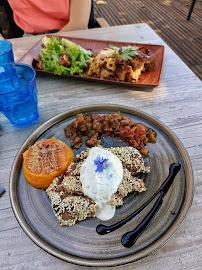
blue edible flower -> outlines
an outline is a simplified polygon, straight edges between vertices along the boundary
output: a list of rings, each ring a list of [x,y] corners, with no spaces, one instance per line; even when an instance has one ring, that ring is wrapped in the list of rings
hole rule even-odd
[[[96,168],[95,172],[102,172],[105,167],[106,162],[107,164],[108,159],[106,158],[100,157],[100,155],[94,160],[94,164],[97,165],[97,170]]]

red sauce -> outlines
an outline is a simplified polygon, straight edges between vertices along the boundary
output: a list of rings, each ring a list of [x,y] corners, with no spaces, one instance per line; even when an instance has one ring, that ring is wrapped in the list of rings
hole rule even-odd
[[[150,129],[143,124],[133,122],[118,112],[113,114],[108,114],[101,116],[98,114],[92,114],[85,116],[82,113],[77,115],[77,119],[70,124],[65,128],[65,134],[67,138],[73,137],[72,148],[78,149],[81,147],[82,137],[87,136],[86,145],[90,147],[95,146],[99,143],[100,138],[102,134],[112,137],[118,137],[125,142],[129,142],[129,145],[139,149],[143,148],[147,143],[151,142],[155,142],[156,132]]]

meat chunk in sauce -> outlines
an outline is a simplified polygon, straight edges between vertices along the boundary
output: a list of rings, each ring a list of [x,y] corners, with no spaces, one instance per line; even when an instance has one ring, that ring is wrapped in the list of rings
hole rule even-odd
[[[118,137],[125,142],[128,142],[130,146],[140,149],[144,147],[148,143],[155,143],[156,132],[150,129],[143,124],[133,122],[129,119],[117,112],[117,113],[100,116],[99,114],[92,114],[85,116],[82,114],[78,114],[76,120],[71,123],[64,129],[66,137],[69,138],[73,137],[72,147],[76,149],[80,149],[82,142],[82,137],[87,137],[85,144],[89,147],[98,145],[102,134],[112,137]]]

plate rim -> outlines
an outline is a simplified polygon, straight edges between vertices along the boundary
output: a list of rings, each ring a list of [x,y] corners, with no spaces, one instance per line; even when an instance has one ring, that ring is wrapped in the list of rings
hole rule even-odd
[[[164,52],[165,48],[164,45],[158,44],[141,43],[135,42],[131,42],[117,41],[113,40],[113,41],[105,39],[101,40],[102,39],[93,39],[68,36],[58,35],[49,34],[45,35],[21,57],[18,61],[18,62],[27,63],[25,62],[24,62],[24,58],[36,47],[42,43],[42,40],[44,36],[50,37],[55,36],[59,38],[64,38],[72,40],[76,39],[77,40],[81,40],[97,42],[102,43],[114,43],[122,45],[120,44],[125,44],[137,46],[148,46],[159,47],[158,51],[159,50],[162,50],[162,56],[159,63],[160,63],[160,67],[158,76],[157,83],[150,83],[152,84],[146,83],[139,83],[139,81],[135,82],[127,82],[111,80],[87,76],[73,75],[68,74],[66,75],[56,75],[53,73],[54,72],[37,69],[33,67],[34,69],[37,73],[53,75],[65,78],[74,78],[84,80],[95,81],[105,83],[117,84],[120,85],[134,87],[155,87],[159,85],[161,77],[163,64],[164,56]]]
[[[79,265],[87,266],[102,267],[124,265],[139,260],[152,254],[165,245],[179,230],[186,218],[192,204],[194,193],[194,179],[191,161],[187,152],[181,141],[179,139],[169,128],[160,121],[148,114],[138,109],[135,109],[131,107],[113,104],[98,104],[94,105],[80,106],[59,114],[48,120],[37,128],[24,142],[17,153],[14,159],[10,174],[9,183],[9,196],[12,209],[15,216],[20,226],[30,239],[41,248],[52,255],[67,262]],[[75,116],[79,111],[83,113],[90,111],[102,111],[106,110],[111,111],[120,111],[123,113],[131,114],[144,119],[148,121],[164,132],[165,129],[169,134],[166,134],[177,149],[182,160],[185,176],[185,185],[189,184],[189,188],[185,188],[184,198],[179,214],[166,231],[153,243],[139,251],[125,256],[111,258],[104,260],[81,257],[75,256],[60,250],[48,243],[36,233],[33,230],[27,222],[20,208],[20,203],[16,204],[16,199],[19,203],[18,196],[18,191],[17,186],[18,182],[15,181],[16,170],[20,172],[22,164],[22,154],[27,148],[30,145],[39,137],[51,127],[63,121],[68,117]],[[186,164],[186,170],[184,169]]]

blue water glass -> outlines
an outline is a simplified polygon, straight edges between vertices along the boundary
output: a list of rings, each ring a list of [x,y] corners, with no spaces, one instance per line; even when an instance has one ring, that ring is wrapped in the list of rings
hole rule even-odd
[[[14,62],[14,59],[12,47],[12,43],[6,40],[0,40],[0,64],[6,64],[4,63]]]
[[[36,74],[34,70],[31,66],[25,64],[19,63],[9,63],[5,65],[0,65],[0,112],[4,114],[9,120],[13,125],[21,127],[29,126],[36,122],[39,117],[37,95],[37,91],[35,79]]]
[[[9,63],[11,64],[6,63],[8,64],[0,64],[0,93],[11,92],[20,88],[19,80],[16,72],[16,68],[15,63]]]

